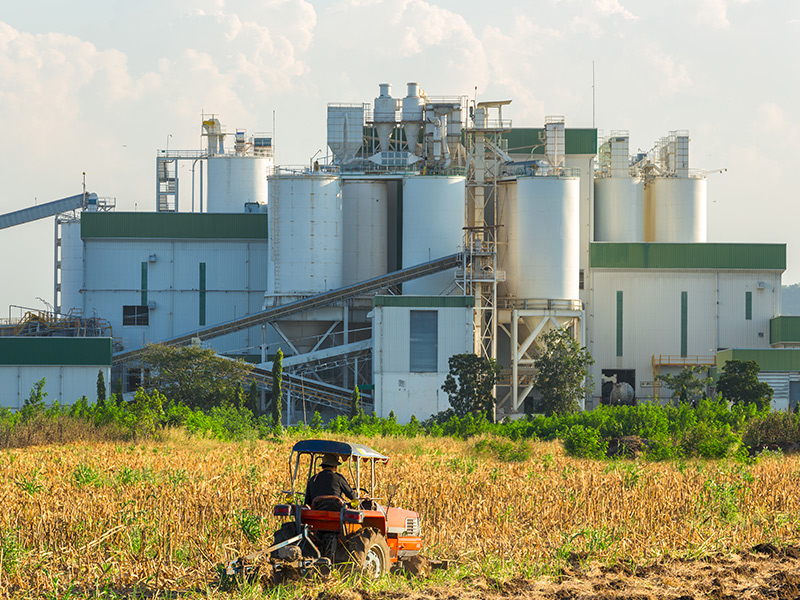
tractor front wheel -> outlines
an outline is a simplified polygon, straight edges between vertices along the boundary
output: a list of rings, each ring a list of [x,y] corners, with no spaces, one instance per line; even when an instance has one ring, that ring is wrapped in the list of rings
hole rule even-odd
[[[391,567],[389,547],[384,536],[376,530],[371,528],[366,528],[354,533],[343,540],[342,547],[337,554],[337,562],[346,562],[351,564],[354,570],[372,579],[376,579],[388,573]]]

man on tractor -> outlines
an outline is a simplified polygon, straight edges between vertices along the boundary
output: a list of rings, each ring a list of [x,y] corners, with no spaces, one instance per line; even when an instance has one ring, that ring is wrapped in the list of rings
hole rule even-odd
[[[338,472],[338,468],[341,463],[337,455],[329,453],[323,456],[321,463],[321,470],[307,481],[305,493],[304,504],[316,510],[339,510],[344,503],[343,497],[353,500],[358,497],[344,476]]]

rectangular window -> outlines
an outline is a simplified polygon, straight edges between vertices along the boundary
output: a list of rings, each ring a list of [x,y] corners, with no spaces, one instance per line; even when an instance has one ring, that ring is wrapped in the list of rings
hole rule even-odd
[[[425,311],[411,310],[410,315],[410,372],[437,372],[438,362],[438,311]]]
[[[745,320],[752,320],[752,291],[747,291],[745,295]]]
[[[141,305],[147,306],[148,302],[148,262],[141,262]]]
[[[584,270],[580,268],[579,273],[579,290],[584,290],[585,288],[585,279]]]
[[[616,356],[620,357],[623,356],[623,291],[617,291],[616,300]]]
[[[686,357],[688,353],[688,292],[682,290],[681,295],[681,356]]]
[[[149,326],[149,311],[147,305],[127,305],[123,307],[123,318],[122,322],[123,326]]]
[[[199,326],[206,326],[206,263],[199,263]]]

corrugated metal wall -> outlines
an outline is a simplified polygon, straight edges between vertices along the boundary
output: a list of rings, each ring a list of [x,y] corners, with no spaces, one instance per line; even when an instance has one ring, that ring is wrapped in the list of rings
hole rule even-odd
[[[588,329],[591,335],[589,348],[596,362],[594,366],[595,396],[599,396],[601,369],[636,369],[637,391],[639,397],[651,397],[653,376],[652,355],[681,355],[681,294],[686,291],[686,355],[715,356],[717,348],[730,347],[769,348],[769,321],[776,307],[776,290],[780,284],[780,276],[772,272],[754,271],[661,271],[594,269],[591,276],[591,294]],[[623,306],[622,357],[617,356],[617,291],[623,291]],[[745,291],[753,292],[752,321],[745,318]],[[716,315],[717,286],[719,286],[719,320]],[[768,284],[762,289],[758,289],[759,280]]]

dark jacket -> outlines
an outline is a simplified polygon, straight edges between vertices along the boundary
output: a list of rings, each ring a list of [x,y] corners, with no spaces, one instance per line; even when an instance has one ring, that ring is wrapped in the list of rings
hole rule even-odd
[[[305,504],[311,506],[312,501],[319,496],[335,496],[340,497],[345,496],[350,499],[355,499],[357,496],[343,475],[330,469],[322,469],[308,481],[305,494]]]

